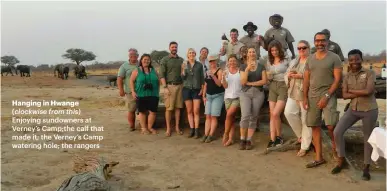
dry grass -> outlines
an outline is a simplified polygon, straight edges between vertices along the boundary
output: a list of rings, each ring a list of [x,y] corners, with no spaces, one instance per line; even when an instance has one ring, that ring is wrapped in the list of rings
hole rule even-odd
[[[88,75],[117,75],[118,71],[118,69],[91,69],[87,70]]]

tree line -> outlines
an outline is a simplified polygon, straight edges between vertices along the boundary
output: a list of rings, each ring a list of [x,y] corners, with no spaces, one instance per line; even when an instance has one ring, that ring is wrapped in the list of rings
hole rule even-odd
[[[63,63],[65,64],[70,66],[70,67],[79,65],[85,61],[91,61],[95,60],[97,56],[93,52],[84,50],[79,48],[71,48],[66,50],[62,57],[71,61],[70,63]],[[86,66],[87,69],[117,69],[120,65],[124,63],[124,61],[110,61],[106,63],[96,61],[91,64]],[[363,59],[365,62],[369,62],[373,63],[378,62],[385,62],[386,58],[386,50],[382,50],[379,54],[371,54],[367,53],[363,55]],[[161,59],[169,54],[169,52],[165,50],[154,50],[150,53],[153,63],[151,64],[155,67],[159,67]],[[6,55],[1,57],[1,62],[7,66],[13,66],[20,63],[17,57],[13,55]],[[42,64],[37,66],[29,65],[32,70],[39,71],[53,70],[56,64],[48,65],[50,64]]]

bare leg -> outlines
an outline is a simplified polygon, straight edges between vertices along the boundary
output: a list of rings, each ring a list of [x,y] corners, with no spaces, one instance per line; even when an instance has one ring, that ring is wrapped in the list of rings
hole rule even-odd
[[[135,128],[135,112],[128,112],[128,117],[127,115],[129,126],[133,131]]]
[[[153,128],[154,123],[156,118],[156,113],[154,112],[149,111],[148,120],[148,129],[151,133],[152,131],[152,134],[157,134],[157,131],[154,129]]]
[[[272,115],[275,120],[275,131],[276,131],[275,135],[279,137],[281,137],[281,114],[284,110],[286,103],[285,101],[279,100],[278,100],[275,105],[274,111]]]
[[[171,111],[167,110],[165,111],[166,125],[166,129],[167,127],[166,134],[167,136],[171,136]]]
[[[193,104],[192,100],[186,100],[185,102],[188,119],[188,123],[189,121],[190,128],[194,128],[194,123],[193,108]]]
[[[139,115],[140,122],[141,128],[141,134],[149,134],[149,131],[147,129],[146,118],[146,114],[144,112],[140,112]]]
[[[206,115],[205,128],[205,136],[209,136],[211,128],[211,115]]]
[[[270,137],[271,141],[273,141],[274,143],[276,136],[275,119],[275,117],[273,115],[275,109],[276,103],[276,102],[269,101],[270,115]]]
[[[193,104],[194,120],[194,128],[197,129],[199,128],[200,120],[200,110],[201,100],[193,100]]]
[[[312,127],[312,132],[313,142],[316,152],[315,160],[318,161],[319,161],[323,160],[322,153],[322,144],[321,131],[321,127]]]
[[[216,130],[218,121],[217,122],[217,117],[213,116],[211,116],[211,125],[210,136],[214,136],[214,134]]]
[[[225,125],[225,130],[223,138],[223,144],[224,146],[228,146],[232,141],[234,132],[230,132],[235,130],[231,130],[234,126],[235,115],[238,108],[236,107],[230,107],[227,111]]]
[[[175,124],[176,124],[175,128],[177,133],[181,135],[183,134],[182,130],[181,132],[179,127],[180,119],[180,108],[176,108],[175,111]]]

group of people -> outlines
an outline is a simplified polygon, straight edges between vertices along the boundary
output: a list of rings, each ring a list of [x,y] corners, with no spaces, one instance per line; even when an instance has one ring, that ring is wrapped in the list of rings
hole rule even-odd
[[[165,108],[166,136],[172,136],[171,115],[175,115],[175,129],[178,134],[184,134],[180,128],[180,112],[185,104],[190,128],[189,137],[198,138],[202,137],[202,141],[208,143],[214,140],[214,136],[223,105],[226,109],[225,129],[222,141],[223,146],[233,145],[235,130],[235,118],[237,111],[241,111],[240,128],[240,150],[249,150],[253,148],[252,139],[258,125],[258,116],[265,99],[263,88],[267,86],[269,90],[268,98],[270,110],[270,139],[267,148],[283,145],[281,126],[281,113],[283,113],[302,146],[296,156],[304,156],[313,146],[316,154],[315,160],[307,164],[307,169],[326,163],[322,155],[321,127],[323,118],[333,145],[332,153],[337,160],[337,166],[332,170],[332,174],[338,173],[346,166],[344,132],[356,122],[362,119],[364,136],[364,159],[363,180],[370,180],[369,170],[372,148],[367,141],[375,125],[378,115],[378,108],[374,94],[374,73],[362,67],[362,52],[356,48],[348,52],[349,71],[344,78],[342,74],[344,57],[338,44],[330,41],[330,32],[326,29],[314,35],[314,48],[305,40],[301,40],[297,43],[298,57],[295,56],[293,45],[294,39],[289,30],[281,26],[283,19],[282,15],[274,14],[269,19],[272,26],[264,36],[254,34],[258,27],[249,21],[243,28],[248,34],[238,41],[239,33],[237,29],[230,29],[230,41],[222,36],[224,42],[219,54],[209,56],[209,50],[205,47],[201,48],[199,59],[195,50],[191,48],[187,50],[186,59],[177,54],[178,42],[170,42],[169,47],[170,54],[162,59],[158,73],[152,66],[151,56],[144,53],[138,61],[138,51],[133,48],[129,50],[129,60],[122,65],[118,72],[118,84],[120,96],[125,96],[128,109],[128,119],[130,130],[135,131],[135,111],[139,111],[139,118],[142,134],[158,134],[153,127],[159,103],[159,93],[162,85]],[[350,99],[350,106],[341,119],[337,110],[337,98],[335,93],[342,81],[343,99]],[[206,118],[204,136],[199,135],[200,107],[204,103]],[[219,56],[227,56],[226,65],[223,69],[218,64]],[[260,47],[268,51],[268,59],[262,59],[260,53]],[[287,55],[288,48],[292,55]]]

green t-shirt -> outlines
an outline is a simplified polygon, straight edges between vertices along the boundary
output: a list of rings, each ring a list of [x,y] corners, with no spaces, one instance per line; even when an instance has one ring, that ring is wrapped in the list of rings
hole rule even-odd
[[[159,80],[157,75],[155,71],[156,70],[152,68],[150,72],[150,73],[147,74],[143,72],[140,68],[137,69],[138,73],[135,82],[135,90],[138,97],[145,97],[150,96],[159,97]],[[150,84],[153,86],[149,89],[144,88],[144,87],[145,84]]]
[[[311,55],[310,56],[305,65],[305,70],[308,70],[310,73],[310,80],[309,93],[308,91],[309,97],[321,97],[326,93],[327,93],[330,87],[333,83],[334,81],[334,77],[333,70],[336,69],[342,69],[342,63],[338,55],[330,51],[328,51],[326,56],[324,58],[320,60],[316,59],[315,54]]]
[[[129,64],[128,60],[127,62],[126,60],[120,67],[118,73],[118,77],[122,77],[123,79],[124,87],[124,91],[126,94],[130,94],[131,92],[129,85],[130,76],[131,76],[133,70],[137,68],[137,65]]]

